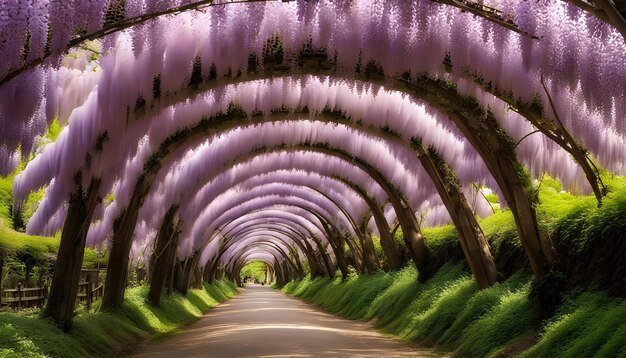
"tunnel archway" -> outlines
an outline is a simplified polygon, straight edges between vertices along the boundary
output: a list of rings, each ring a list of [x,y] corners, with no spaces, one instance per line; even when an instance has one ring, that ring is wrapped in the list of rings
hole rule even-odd
[[[333,276],[337,268],[346,280],[353,265],[358,273],[375,273],[380,266],[399,271],[407,252],[423,285],[442,266],[423,233],[426,211],[432,211],[451,224],[477,288],[489,288],[501,279],[481,223],[480,210],[467,200],[471,189],[483,206],[498,203],[498,212],[512,215],[519,243],[533,274],[532,298],[553,310],[561,304],[563,287],[585,276],[572,260],[589,241],[598,246],[609,244],[570,237],[587,233],[579,219],[568,232],[544,219],[558,210],[543,206],[540,197],[543,182],[558,188],[560,209],[591,192],[597,208],[579,209],[579,218],[596,210],[619,194],[626,164],[626,81],[625,4],[620,1],[525,1],[477,3],[470,1],[300,1],[231,3],[224,1],[104,1],[76,2],[76,9],[54,2],[41,7],[31,2],[0,3],[0,129],[0,174],[13,173],[9,210],[27,212],[27,234],[61,234],[46,314],[67,330],[72,320],[85,245],[111,248],[102,310],[122,306],[132,255],[141,251],[150,270],[150,302],[158,307],[163,290],[174,285],[181,292],[223,273],[235,280],[246,263],[256,258],[266,262],[281,286],[306,276]],[[378,229],[385,265],[377,257],[369,227]],[[394,242],[396,236],[405,241],[402,249]],[[27,202],[38,195],[35,209]]]

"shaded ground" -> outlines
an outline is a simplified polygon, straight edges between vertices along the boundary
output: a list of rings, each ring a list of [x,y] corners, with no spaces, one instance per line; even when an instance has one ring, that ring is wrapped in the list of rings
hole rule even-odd
[[[318,311],[314,307],[267,287],[249,286],[234,298],[220,305],[181,333],[160,342],[153,342],[136,353],[135,357],[297,357],[317,357],[321,356],[344,357],[432,357],[432,354],[387,338],[377,332],[367,323],[342,319],[332,315]]]

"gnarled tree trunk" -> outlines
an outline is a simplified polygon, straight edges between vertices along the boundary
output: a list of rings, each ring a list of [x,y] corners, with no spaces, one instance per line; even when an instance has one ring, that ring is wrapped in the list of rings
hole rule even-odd
[[[83,259],[88,228],[90,224],[93,211],[99,199],[97,194],[102,180],[92,178],[88,189],[85,193],[80,185],[70,197],[67,218],[63,227],[61,239],[47,304],[43,315],[52,318],[56,324],[66,331],[71,328]]]
[[[103,299],[100,310],[107,311],[112,308],[120,306],[123,302],[128,270],[129,257],[132,244],[132,239],[140,207],[148,186],[144,177],[140,177],[136,184],[134,191],[129,204],[121,216],[114,222],[114,231],[107,269]]]
[[[152,255],[150,267],[151,275],[151,282],[148,297],[150,302],[156,307],[160,307],[161,297],[165,288],[167,279],[171,273],[176,255],[178,239],[180,232],[177,226],[174,222],[175,217],[178,206],[172,206],[166,214],[164,218],[156,238],[156,246]]]
[[[376,253],[372,238],[367,227],[367,221],[363,220],[360,226],[360,230],[362,235],[361,239],[361,243],[363,250],[363,260],[365,268],[368,273],[373,273],[379,270],[381,266],[380,262]]]
[[[175,283],[175,287],[177,291],[183,295],[187,295],[193,270],[197,267],[200,257],[201,252],[197,250],[194,255],[181,262],[182,263],[181,268],[179,279]]]

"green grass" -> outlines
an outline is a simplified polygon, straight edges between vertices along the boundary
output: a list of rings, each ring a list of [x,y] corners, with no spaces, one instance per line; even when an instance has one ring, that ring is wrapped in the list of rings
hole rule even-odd
[[[123,306],[114,312],[106,313],[95,313],[83,312],[76,317],[73,328],[68,334],[64,333],[49,321],[38,317],[38,311],[23,313],[0,313],[0,357],[81,357],[99,355],[109,355],[134,345],[140,340],[144,340],[156,335],[173,333],[182,325],[198,318],[205,312],[236,293],[238,288],[231,282],[217,282],[212,285],[206,284],[204,289],[192,289],[186,297],[176,294],[163,297],[161,309],[147,305],[147,286],[140,286],[127,290]]]
[[[483,290],[477,290],[473,280],[460,263],[453,264],[447,263],[426,283],[418,283],[416,270],[410,265],[398,272],[351,277],[347,280],[322,278],[293,281],[282,288],[283,292],[301,298],[326,310],[348,318],[372,320],[379,329],[401,340],[413,342],[432,347],[458,357],[480,357],[518,355],[525,357],[588,357],[596,355],[602,357],[626,356],[626,302],[619,299],[612,299],[601,293],[572,294],[552,320],[543,323],[541,333],[534,327],[532,307],[529,297],[531,276],[524,272],[517,272],[505,281]]]
[[[459,245],[458,233],[454,225],[447,225],[443,226],[422,229],[422,232],[428,244],[429,248],[437,252],[443,252],[446,247],[454,247]]]
[[[569,298],[561,308],[555,319],[551,320],[543,329],[538,344],[523,354],[523,357],[626,357],[626,302],[621,299],[612,299],[600,292],[579,294]]]

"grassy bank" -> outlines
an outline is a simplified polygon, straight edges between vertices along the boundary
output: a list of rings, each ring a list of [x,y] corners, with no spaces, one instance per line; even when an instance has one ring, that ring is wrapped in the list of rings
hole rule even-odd
[[[148,287],[142,286],[127,290],[123,307],[111,313],[100,313],[80,312],[76,318],[72,330],[67,334],[54,326],[50,321],[39,318],[39,311],[20,313],[0,313],[0,357],[68,357],[109,356],[113,353],[136,346],[139,341],[159,335],[175,332],[181,325],[191,322],[219,303],[233,296],[237,291],[236,286],[229,282],[218,282],[212,285],[205,284],[204,289],[190,290],[187,296],[176,294],[164,297],[160,308],[151,307],[146,301]]]
[[[530,288],[531,276],[518,272],[505,281],[485,290],[478,291],[473,281],[460,264],[446,264],[426,283],[417,282],[415,268],[409,267],[395,273],[380,273],[373,275],[354,276],[343,282],[339,279],[317,278],[313,280],[292,281],[282,289],[285,293],[301,298],[326,310],[348,318],[373,320],[382,331],[405,341],[415,342],[460,357],[493,357],[506,356],[543,357],[626,357],[626,301],[610,298],[601,292],[583,293],[570,293],[561,308],[554,317],[537,328],[532,325],[532,307],[528,295]]]

